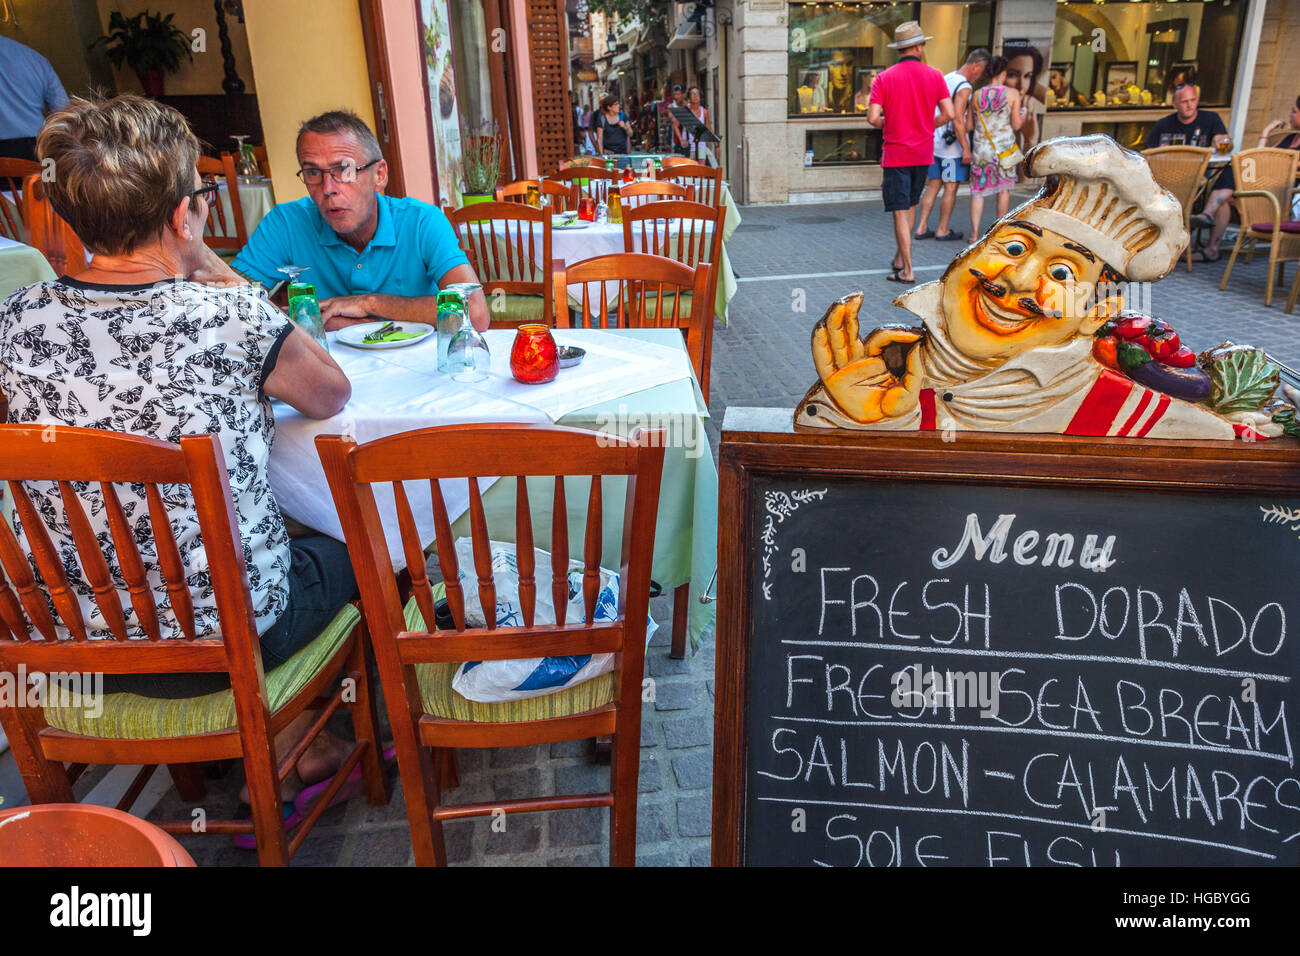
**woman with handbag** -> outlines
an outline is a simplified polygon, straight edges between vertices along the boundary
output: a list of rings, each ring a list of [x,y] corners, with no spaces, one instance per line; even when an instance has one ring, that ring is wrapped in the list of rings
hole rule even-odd
[[[970,97],[968,128],[973,132],[973,159],[970,176],[971,200],[971,238],[981,236],[980,224],[985,197],[996,195],[997,219],[1006,216],[1010,206],[1010,191],[1016,182],[1016,170],[1024,158],[1016,141],[1015,133],[1023,125],[1025,112],[1019,90],[1006,86],[1007,60],[1003,57],[994,57],[989,67],[990,83]]]

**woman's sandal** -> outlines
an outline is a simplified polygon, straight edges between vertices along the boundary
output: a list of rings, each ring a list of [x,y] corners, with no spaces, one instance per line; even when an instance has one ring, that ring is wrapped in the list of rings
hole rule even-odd
[[[292,799],[283,801],[285,831],[289,832],[311,813],[319,798],[329,786],[333,779],[333,775],[323,780],[306,787]],[[327,809],[345,802],[362,793],[364,789],[362,769],[358,762],[328,805]],[[232,841],[237,848],[256,851],[257,846],[255,833],[232,835]],[[251,806],[242,802],[236,809],[233,819],[239,821],[252,820]],[[395,747],[388,747],[381,755],[381,760],[386,763],[395,757]]]
[[[895,269],[889,274],[885,276],[886,280],[906,284],[912,284],[916,281],[915,278],[909,280],[901,277],[901,268]]]
[[[1208,256],[1203,249],[1197,249],[1192,254],[1192,262],[1205,262],[1210,263],[1219,261],[1222,255],[1218,254],[1212,257]]]

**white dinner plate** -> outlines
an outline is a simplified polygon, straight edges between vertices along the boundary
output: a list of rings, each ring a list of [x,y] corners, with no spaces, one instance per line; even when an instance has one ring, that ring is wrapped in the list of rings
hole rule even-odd
[[[337,342],[359,349],[391,349],[405,347],[423,342],[437,330],[434,326],[417,322],[397,322],[396,325],[405,331],[421,333],[419,337],[392,341],[367,343],[363,342],[364,337],[384,325],[383,320],[345,327],[337,333]]]
[[[586,228],[593,224],[586,221],[578,220],[568,224],[553,222],[553,230],[570,230]]]

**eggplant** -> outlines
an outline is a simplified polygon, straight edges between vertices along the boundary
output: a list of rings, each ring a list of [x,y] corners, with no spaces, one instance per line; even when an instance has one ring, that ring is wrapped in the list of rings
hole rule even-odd
[[[1208,398],[1211,392],[1211,379],[1204,371],[1194,366],[1186,368],[1175,367],[1155,360],[1126,368],[1127,375],[1136,383],[1179,399],[1191,402],[1200,402]]]

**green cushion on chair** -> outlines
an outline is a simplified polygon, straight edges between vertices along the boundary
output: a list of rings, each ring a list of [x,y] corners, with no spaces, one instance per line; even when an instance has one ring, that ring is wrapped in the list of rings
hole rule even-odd
[[[543,321],[544,300],[542,296],[522,294],[506,294],[502,296],[488,294],[487,300],[491,320],[501,322]],[[501,308],[497,307],[497,302],[501,302]]]
[[[148,739],[183,736],[230,729],[237,725],[233,692],[228,689],[198,697],[175,699],[152,698],[130,693],[117,693],[104,695],[102,713],[91,717],[75,695],[70,695],[65,706],[45,706],[45,718],[51,726],[76,734],[114,739]],[[284,663],[265,674],[268,702],[273,713],[305,688],[337,651],[360,618],[358,608],[348,603],[314,640],[299,650]]]
[[[657,303],[658,293],[647,293],[644,297],[645,315],[653,317],[659,313]],[[693,292],[683,292],[679,315],[683,319],[690,318],[693,300]],[[665,294],[662,310],[664,318],[671,318],[674,310],[677,293],[671,292]]]
[[[416,664],[416,673],[425,710],[431,715],[449,719],[480,722],[507,722],[542,719],[568,716],[601,707],[615,698],[615,672],[611,672],[553,693],[521,700],[492,703],[475,702],[466,698],[453,689],[452,680],[459,665],[455,663]],[[407,626],[412,632],[428,629],[413,597],[403,609]],[[433,599],[437,601],[445,596],[445,584],[433,585]]]

